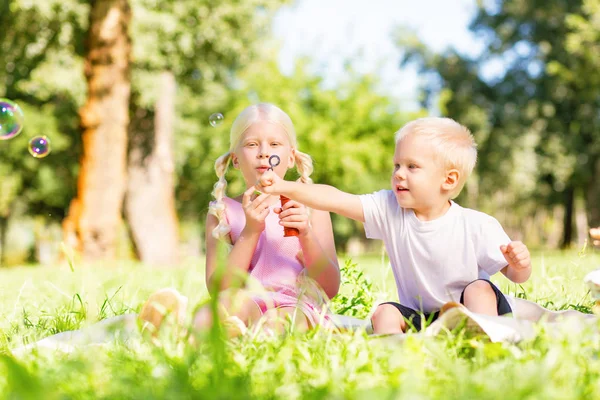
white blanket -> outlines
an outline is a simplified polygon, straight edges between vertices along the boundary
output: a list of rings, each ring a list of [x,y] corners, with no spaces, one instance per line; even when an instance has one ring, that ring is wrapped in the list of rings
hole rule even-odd
[[[513,297],[509,297],[509,301],[514,312],[512,316],[498,316],[494,317],[473,313],[463,308],[454,308],[449,310],[419,334],[427,336],[434,336],[445,330],[451,330],[466,320],[467,329],[487,335],[494,342],[510,342],[514,343],[534,337],[536,330],[534,325],[539,323],[546,324],[554,331],[558,331],[565,327],[572,331],[577,332],[597,323],[596,315],[582,313],[574,310],[560,311],[550,311],[531,301]],[[72,351],[79,346],[99,345],[115,341],[127,342],[133,339],[139,339],[140,335],[137,319],[137,314],[125,314],[104,320],[79,330],[63,332],[30,344],[13,349],[13,354],[18,355],[35,348],[48,348],[68,352]],[[337,315],[333,319],[336,326],[342,330],[353,330],[364,329],[367,333],[372,333],[370,320]]]

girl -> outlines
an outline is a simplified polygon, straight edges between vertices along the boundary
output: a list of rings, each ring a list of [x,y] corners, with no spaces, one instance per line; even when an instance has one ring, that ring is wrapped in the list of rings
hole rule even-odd
[[[296,133],[290,117],[278,107],[266,102],[246,107],[235,120],[230,131],[230,149],[216,160],[215,168],[218,179],[213,192],[215,199],[210,205],[206,221],[206,281],[209,288],[217,284],[219,306],[231,335],[240,334],[249,326],[262,319],[267,326],[280,330],[279,320],[291,318],[298,329],[312,328],[320,322],[322,309],[315,296],[306,296],[307,282],[314,282],[330,299],[338,293],[340,278],[330,216],[328,212],[313,210],[309,213],[304,205],[290,200],[283,207],[279,197],[257,192],[255,184],[262,174],[271,168],[282,179],[288,170],[295,166],[303,183],[311,183],[312,159],[297,149]],[[141,313],[142,319],[158,328],[165,311],[174,311],[181,316],[176,293],[161,291],[150,297]],[[245,192],[235,197],[226,197],[227,182],[225,176],[230,165],[241,172],[246,185]],[[193,325],[197,329],[204,329],[212,324],[212,313],[206,306],[195,315]],[[217,248],[219,240],[225,242],[230,249],[222,273],[218,273]],[[284,228],[296,228],[299,236],[284,237]],[[259,283],[259,290],[248,290],[247,277]],[[272,167],[268,160],[275,155],[279,157],[279,165]],[[153,312],[152,302],[162,305],[159,313]]]

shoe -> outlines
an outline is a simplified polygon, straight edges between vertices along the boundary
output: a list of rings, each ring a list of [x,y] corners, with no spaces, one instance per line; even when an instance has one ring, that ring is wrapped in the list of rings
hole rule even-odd
[[[444,313],[451,309],[456,308],[461,308],[465,310],[467,310],[467,308],[462,304],[455,302],[446,302],[441,308],[439,312],[439,316],[441,317]]]
[[[157,291],[152,294],[144,304],[138,316],[139,321],[142,323],[142,332],[149,331],[153,337],[156,337],[165,318],[169,315],[173,315],[178,326],[182,326],[185,319],[185,314],[187,307],[188,299],[173,288],[165,288]]]
[[[245,335],[248,329],[242,320],[236,316],[230,316],[225,319],[223,323],[227,337],[231,338],[240,336]]]
[[[600,247],[600,227],[596,228],[591,228],[589,231],[589,233],[591,237],[593,240],[593,245],[597,247]]]

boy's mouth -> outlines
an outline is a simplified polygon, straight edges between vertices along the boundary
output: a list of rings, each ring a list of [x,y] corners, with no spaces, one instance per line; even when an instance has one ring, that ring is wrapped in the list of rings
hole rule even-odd
[[[400,192],[404,192],[409,191],[409,189],[401,186],[397,186],[396,189],[396,191]]]

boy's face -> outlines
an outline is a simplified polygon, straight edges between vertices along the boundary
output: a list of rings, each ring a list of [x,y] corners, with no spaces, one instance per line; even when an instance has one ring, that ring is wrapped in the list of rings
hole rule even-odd
[[[394,167],[391,180],[392,189],[400,206],[404,208],[413,209],[417,215],[421,213],[427,213],[433,209],[443,206],[448,200],[448,196],[441,186],[446,179],[446,172],[440,162],[435,159],[434,151],[424,138],[409,134],[396,144],[395,152],[393,160]]]

